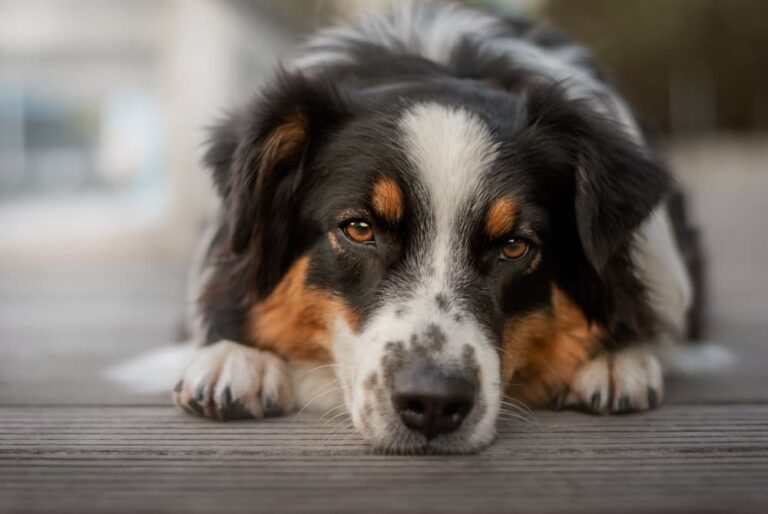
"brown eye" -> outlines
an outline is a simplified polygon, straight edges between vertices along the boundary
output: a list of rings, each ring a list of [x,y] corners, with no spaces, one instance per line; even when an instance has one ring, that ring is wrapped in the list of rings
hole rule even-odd
[[[374,231],[370,224],[364,221],[357,220],[346,223],[342,228],[345,235],[353,242],[361,244],[372,244],[375,240],[375,236]]]
[[[512,261],[520,260],[528,254],[530,247],[529,243],[523,239],[512,238],[505,244],[502,250],[502,258]]]

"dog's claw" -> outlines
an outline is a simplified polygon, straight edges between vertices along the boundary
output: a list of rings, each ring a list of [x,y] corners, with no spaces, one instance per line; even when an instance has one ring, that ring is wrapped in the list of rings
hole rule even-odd
[[[553,402],[553,409],[557,411],[558,411],[562,410],[565,406],[566,394],[564,393],[559,393],[555,398]]]
[[[187,402],[187,406],[196,414],[200,416],[204,416],[205,414],[204,408],[200,405],[196,399],[191,399]]]
[[[648,403],[650,408],[655,408],[658,404],[658,394],[656,391],[653,387],[648,387],[647,395],[648,399]]]
[[[623,396],[619,399],[617,412],[621,413],[625,413],[630,412],[631,408],[630,407],[630,401],[628,396]]]
[[[590,410],[595,413],[599,412],[600,410],[601,399],[601,395],[600,391],[597,391],[592,394],[590,401]]]

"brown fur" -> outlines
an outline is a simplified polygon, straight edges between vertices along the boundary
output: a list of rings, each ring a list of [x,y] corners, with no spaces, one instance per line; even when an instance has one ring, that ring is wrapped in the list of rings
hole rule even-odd
[[[391,223],[397,223],[402,218],[404,211],[404,207],[403,196],[400,188],[394,180],[390,179],[380,179],[374,186],[372,196],[372,205],[376,213]]]
[[[269,349],[286,358],[330,362],[332,358],[330,346],[330,324],[335,316],[342,316],[354,331],[358,323],[358,317],[339,298],[327,292],[307,286],[305,282],[309,261],[309,257],[301,257],[291,268],[272,293],[263,301],[252,307],[249,314],[248,327],[249,340],[262,349]]]
[[[517,209],[515,202],[511,198],[504,197],[496,200],[491,206],[487,214],[485,227],[488,235],[492,238],[498,238],[503,236],[509,232],[514,226]]]
[[[524,402],[531,407],[540,407],[551,403],[555,396],[565,392],[579,367],[588,362],[600,347],[601,330],[598,326],[589,324],[580,308],[557,287],[552,286],[552,312],[541,311],[529,315],[524,319],[511,321],[505,331],[503,342],[502,371],[508,394]]]
[[[306,140],[307,134],[306,135],[307,119],[303,112],[297,110],[272,132],[265,142],[262,150],[261,169],[262,173],[273,169],[277,164],[294,155],[298,152]]]

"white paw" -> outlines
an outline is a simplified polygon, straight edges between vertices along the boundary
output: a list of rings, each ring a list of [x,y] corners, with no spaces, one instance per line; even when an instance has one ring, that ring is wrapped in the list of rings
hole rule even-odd
[[[182,378],[174,389],[174,401],[181,407],[193,414],[219,420],[258,418],[286,413],[295,408],[294,396],[286,362],[271,352],[258,350],[244,345],[228,341],[222,341],[200,348],[183,373]]]
[[[599,356],[578,370],[568,392],[564,398],[564,405],[568,406],[585,407],[592,412],[601,413],[605,412],[622,413],[647,410],[656,407],[663,399],[663,381],[661,367],[655,355],[647,349],[639,348],[631,348],[613,353],[607,353]]]

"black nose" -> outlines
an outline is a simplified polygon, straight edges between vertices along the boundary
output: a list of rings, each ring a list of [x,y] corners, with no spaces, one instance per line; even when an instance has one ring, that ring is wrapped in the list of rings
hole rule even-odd
[[[433,365],[413,364],[407,365],[395,374],[392,396],[393,404],[405,426],[425,435],[429,440],[437,435],[456,431],[473,407],[475,390],[474,384],[456,372],[447,372]]]

